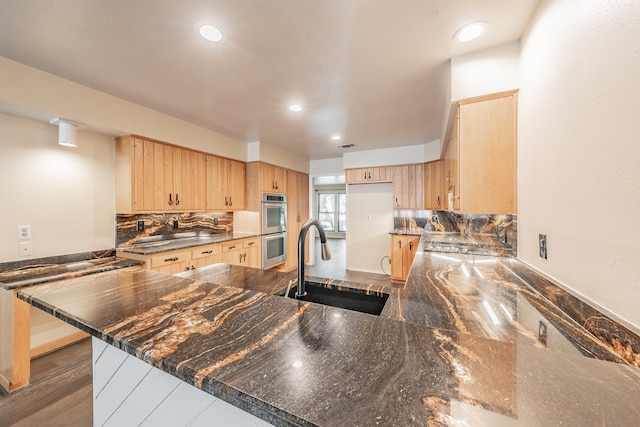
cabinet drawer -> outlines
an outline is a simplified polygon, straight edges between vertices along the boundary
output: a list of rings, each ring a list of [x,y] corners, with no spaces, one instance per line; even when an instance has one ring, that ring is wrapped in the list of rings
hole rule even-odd
[[[229,243],[223,244],[222,245],[222,253],[225,253],[242,249],[243,247],[243,243],[240,239]]]
[[[151,257],[151,268],[156,268],[168,265],[175,263],[184,262],[189,262],[189,252],[183,251],[185,252],[168,252],[155,255]]]
[[[243,245],[243,248],[248,248],[255,247],[259,246],[260,240],[260,238],[253,238],[249,239],[246,239],[242,241]]]
[[[219,244],[212,245],[202,246],[192,249],[191,254],[191,259],[198,259],[209,256],[216,255],[221,253],[221,245]]]

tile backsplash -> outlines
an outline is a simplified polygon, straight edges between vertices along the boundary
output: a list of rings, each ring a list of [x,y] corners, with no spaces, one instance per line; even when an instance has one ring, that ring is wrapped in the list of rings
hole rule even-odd
[[[454,232],[462,233],[469,237],[484,240],[488,238],[494,238],[497,243],[508,247],[510,256],[517,256],[517,215],[465,214],[459,214],[451,211],[443,210],[394,210],[394,229],[399,230]]]
[[[190,232],[206,232],[212,234],[233,232],[233,214],[229,212],[210,212],[206,213],[169,213],[147,214],[117,214],[116,219],[116,247],[127,246],[137,243],[145,237],[158,236],[169,236],[174,234]],[[144,225],[144,231],[137,231],[138,221],[142,221]]]

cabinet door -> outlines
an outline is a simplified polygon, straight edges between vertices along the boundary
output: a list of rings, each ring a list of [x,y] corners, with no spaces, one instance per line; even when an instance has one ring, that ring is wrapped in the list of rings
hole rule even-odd
[[[403,240],[404,240],[403,236],[399,236],[393,235],[391,239],[391,281],[402,281],[404,280],[402,276],[403,272]]]
[[[513,214],[516,210],[516,113],[515,94],[459,105],[459,162],[460,211],[464,213],[474,213]]]
[[[192,150],[174,147],[173,154],[174,174],[174,210],[185,211],[204,210],[206,207],[206,155]]]
[[[226,210],[225,203],[226,178],[224,168],[224,159],[211,155],[207,155],[206,162],[206,180],[207,184],[206,189],[206,206],[207,210]]]
[[[360,168],[355,169],[346,169],[345,172],[346,184],[353,184],[362,183],[366,182],[367,170]]]
[[[227,177],[226,186],[226,192],[228,199],[228,204],[225,204],[225,208],[233,210],[243,210],[245,206],[246,164],[243,162],[233,160],[225,159],[225,168]]]
[[[443,210],[445,205],[443,199],[442,192],[444,184],[443,181],[444,160],[439,160],[430,162],[424,164],[424,209],[431,210]]]
[[[423,201],[423,164],[416,164],[410,165],[397,166],[393,168],[393,203],[395,209],[422,209],[424,204]]]
[[[161,211],[173,209],[173,154],[170,147],[152,141],[140,139],[135,139],[135,172],[134,176],[135,186],[136,211]]]

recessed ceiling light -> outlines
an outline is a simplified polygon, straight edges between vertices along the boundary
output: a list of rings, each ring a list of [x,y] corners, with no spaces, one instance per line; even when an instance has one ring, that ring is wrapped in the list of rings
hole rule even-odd
[[[302,106],[297,104],[293,104],[289,106],[289,110],[294,112],[298,112],[302,111]]]
[[[486,32],[489,26],[487,22],[483,21],[479,21],[464,26],[458,30],[455,34],[453,38],[455,42],[462,43],[470,41],[475,39],[479,37]]]
[[[338,141],[342,139],[343,138],[339,135],[335,135],[331,136],[331,139],[335,141]]]
[[[223,37],[221,31],[217,28],[211,25],[207,24],[208,25],[203,25],[199,28],[199,32],[205,39],[210,41],[217,42],[221,41]]]

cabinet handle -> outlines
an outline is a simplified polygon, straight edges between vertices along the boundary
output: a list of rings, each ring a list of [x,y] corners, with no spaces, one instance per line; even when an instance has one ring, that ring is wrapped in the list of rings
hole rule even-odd
[[[367,179],[366,172],[365,170],[364,172],[363,179],[366,180]]]
[[[411,250],[412,250],[413,242],[411,242],[409,243],[410,249]]]
[[[436,205],[438,206],[442,205],[441,204],[440,196],[438,196],[436,201]]]
[[[228,249],[231,250],[236,248],[236,245],[232,245],[234,246],[229,246]]]
[[[178,193],[176,193],[175,197],[176,201],[176,203],[175,201],[176,206],[180,204],[179,197]]]
[[[395,205],[398,206],[399,205],[398,198],[397,196],[395,199]]]
[[[192,265],[191,268],[193,270],[195,270],[195,266]]]
[[[232,206],[232,199],[230,195],[229,198],[229,206]]]
[[[189,271],[190,269],[191,268],[187,267],[186,266],[185,271]]]
[[[166,262],[171,262],[176,261],[180,258],[176,257],[172,257],[174,258],[170,258],[163,260]]]
[[[370,181],[371,177],[371,173],[369,170],[368,174],[368,178]]]
[[[400,250],[401,248],[401,240],[398,240],[398,244]]]
[[[229,205],[228,198],[229,197],[225,196],[225,206],[228,206]]]
[[[250,246],[254,244],[256,242],[251,241],[253,242],[248,242],[247,245]]]
[[[168,203],[170,207],[171,206],[173,205],[172,195],[173,194],[169,193],[169,199]]]
[[[209,254],[213,253],[213,250],[209,250],[207,251],[203,251],[202,254]]]

